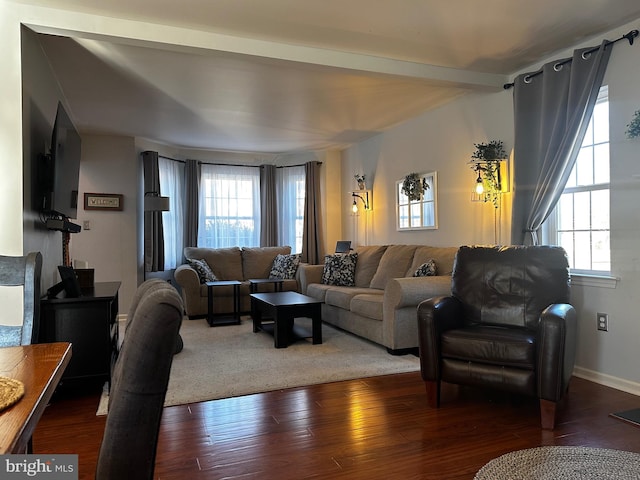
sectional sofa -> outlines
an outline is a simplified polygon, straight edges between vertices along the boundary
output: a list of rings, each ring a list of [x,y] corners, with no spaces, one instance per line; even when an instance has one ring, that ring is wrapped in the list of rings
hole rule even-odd
[[[419,245],[390,245],[386,246],[361,246],[355,250],[355,272],[350,286],[330,284],[335,283],[346,283],[341,280],[329,279],[325,265],[299,265],[300,292],[322,301],[322,320],[326,322],[382,345],[392,354],[402,354],[416,351],[418,346],[417,307],[420,302],[434,296],[450,294],[454,257],[459,247],[438,247]],[[419,271],[430,276],[413,276]],[[325,262],[334,260],[332,256],[328,256]]]

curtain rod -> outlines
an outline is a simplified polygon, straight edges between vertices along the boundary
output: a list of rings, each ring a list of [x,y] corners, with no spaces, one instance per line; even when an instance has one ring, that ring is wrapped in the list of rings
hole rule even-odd
[[[163,158],[169,160],[182,163],[186,163],[186,161],[184,160],[176,159],[162,155],[158,155],[159,158]]]
[[[629,45],[633,45],[635,38],[639,36],[640,32],[637,30],[633,30],[615,40],[606,42],[605,47],[616,43],[620,41],[625,39],[629,41]],[[562,61],[558,61],[556,65],[561,66],[571,62],[573,58],[569,58]],[[601,46],[597,46],[590,49],[584,52],[583,55],[592,53],[598,50]],[[537,76],[543,73],[542,69],[528,75],[529,78]],[[503,84],[503,88],[506,90],[514,86],[515,82]]]
[[[198,161],[199,164],[202,164],[218,166],[225,166],[242,167],[246,167],[261,168],[264,166],[262,165],[249,165],[235,164],[219,163],[215,163],[202,161]],[[296,167],[305,166],[305,164],[299,164],[295,165],[290,165],[276,166],[276,168],[283,168]],[[322,164],[323,163],[318,161],[317,164],[322,165]]]

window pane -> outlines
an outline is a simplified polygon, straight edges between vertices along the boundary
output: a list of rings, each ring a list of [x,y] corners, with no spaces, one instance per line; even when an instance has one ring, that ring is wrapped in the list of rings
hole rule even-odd
[[[413,201],[410,205],[410,214],[411,212],[410,224],[412,227],[416,227],[421,226],[421,204],[419,203],[413,203]]]
[[[609,202],[610,198],[608,189],[604,190],[597,190],[592,192],[592,219],[591,221],[593,230],[609,230],[610,226],[609,218],[610,216]]]
[[[577,185],[588,185],[593,184],[593,147],[583,147],[580,151],[576,162],[577,172]]]
[[[574,194],[575,209],[574,214],[574,229],[579,230],[588,230],[591,228],[590,199],[590,192],[578,192]]]
[[[593,127],[594,143],[601,143],[609,141],[609,106],[608,102],[600,102],[595,105],[593,116]]]
[[[573,268],[583,270],[591,270],[591,232],[575,232],[575,245],[574,264]]]
[[[434,202],[427,202],[423,204],[423,224],[427,226],[431,226],[435,225],[435,219]]]
[[[609,145],[608,143],[594,146],[594,183],[609,183],[610,179]]]
[[[409,228],[408,213],[408,206],[404,205],[403,206],[399,206],[399,212],[398,210],[399,220],[399,228]]]
[[[573,229],[573,194],[569,193],[567,194],[563,194],[560,199],[558,205],[558,226],[559,230],[569,230]]]
[[[593,232],[593,264],[591,270],[610,271],[610,235],[608,231],[606,232]]]

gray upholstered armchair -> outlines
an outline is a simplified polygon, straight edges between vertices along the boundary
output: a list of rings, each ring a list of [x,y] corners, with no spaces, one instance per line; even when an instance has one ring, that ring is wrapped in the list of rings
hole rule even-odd
[[[132,307],[133,317],[129,319],[122,347],[116,363],[109,398],[109,405],[106,425],[97,463],[96,480],[124,479],[128,478],[140,480],[153,478],[160,425],[176,342],[183,316],[182,299],[173,286],[163,281],[148,280],[139,287],[140,295],[136,295],[135,303]]]
[[[23,312],[23,317],[21,325],[0,325],[0,347],[32,344],[38,336],[40,304],[40,288],[42,264],[42,255],[38,252],[33,252],[23,256],[6,256],[0,255],[0,286],[23,286],[23,297],[24,301]]]
[[[570,291],[569,269],[565,251],[559,247],[537,246],[508,247],[461,247],[456,255],[452,279],[452,296],[431,298],[419,304],[418,313],[421,372],[427,391],[429,406],[439,407],[441,382],[488,387],[539,398],[542,428],[554,429],[556,404],[567,390],[574,364],[576,344],[576,312],[569,303]]]

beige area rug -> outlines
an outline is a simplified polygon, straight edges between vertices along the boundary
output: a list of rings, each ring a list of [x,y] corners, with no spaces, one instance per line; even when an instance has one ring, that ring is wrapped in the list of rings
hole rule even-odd
[[[181,329],[185,349],[174,357],[165,406],[171,406],[328,382],[415,371],[419,371],[419,359],[413,355],[395,356],[388,354],[385,348],[323,323],[323,344],[313,345],[310,339],[300,340],[283,349],[275,349],[273,336],[263,332],[253,333],[250,317],[243,317],[241,325],[209,327],[205,320],[184,320]],[[106,414],[107,401],[103,397],[97,415]],[[295,319],[296,325],[310,325],[310,319]]]
[[[608,449],[585,447],[559,446],[547,446],[515,451],[501,456],[489,462],[475,475],[474,480],[623,480],[640,480],[640,454],[631,452]]]

